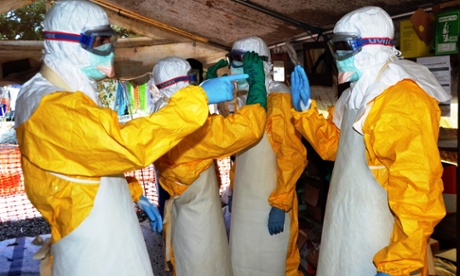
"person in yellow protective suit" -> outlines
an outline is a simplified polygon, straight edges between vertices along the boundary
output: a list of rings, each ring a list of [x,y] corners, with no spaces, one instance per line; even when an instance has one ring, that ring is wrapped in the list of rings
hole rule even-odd
[[[180,276],[215,276],[233,276],[228,241],[221,209],[221,203],[214,159],[221,158],[231,155],[257,142],[263,136],[263,130],[266,120],[266,96],[262,60],[257,54],[252,52],[245,55],[245,72],[249,74],[248,81],[253,83],[249,88],[249,98],[247,106],[226,117],[216,114],[210,115],[202,127],[186,137],[178,144],[154,163],[158,171],[160,184],[171,196],[165,206],[166,244],[169,250],[169,230],[171,230],[174,272]],[[191,68],[187,61],[177,57],[168,57],[159,61],[153,68],[153,79],[158,89],[160,96],[154,104],[154,112],[161,112],[167,105],[168,99],[183,87],[188,85],[187,73]],[[166,257],[167,262],[171,255],[167,252]]]
[[[446,214],[442,196],[443,184],[441,179],[442,167],[437,145],[440,116],[439,102],[447,101],[450,97],[427,68],[414,62],[398,58],[399,52],[393,46],[394,25],[389,15],[382,8],[369,6],[358,9],[342,17],[335,26],[329,45],[337,63],[339,83],[351,82],[350,88],[344,91],[334,108],[330,109],[327,120],[318,113],[316,102],[310,100],[308,80],[303,69],[299,66],[295,67],[292,77],[293,105],[297,111],[293,111],[296,127],[324,160],[335,160],[328,196],[319,255],[318,276],[343,275],[416,275],[427,275],[427,254],[428,240],[435,226]]]
[[[292,107],[291,97],[289,88],[282,83],[276,82],[271,78],[272,68],[270,52],[265,42],[258,37],[247,37],[237,40],[233,45],[231,51],[228,55],[230,70],[232,74],[240,73],[245,63],[240,56],[249,51],[254,51],[263,57],[264,71],[264,83],[268,94],[267,101],[267,122],[264,128],[264,135],[260,142],[237,154],[235,162],[235,171],[232,200],[230,232],[230,247],[234,276],[278,275],[303,275],[299,270],[300,258],[299,251],[297,247],[298,225],[298,205],[296,191],[296,182],[307,165],[306,150],[301,141],[301,135],[295,131],[290,111]],[[244,102],[245,95],[241,91],[247,90],[250,85],[246,82],[238,81],[238,91],[241,96],[238,105]]]
[[[113,76],[113,51],[117,33],[111,29],[105,11],[97,5],[88,1],[62,1],[54,4],[45,17],[44,67],[32,79],[25,83],[19,93],[16,104],[15,128],[19,144],[25,187],[28,197],[50,225],[52,240],[51,250],[53,262],[52,273],[56,275],[76,276],[101,275],[121,276],[132,275],[153,275],[149,257],[133,204],[137,202],[150,218],[154,230],[161,231],[162,223],[157,208],[142,195],[142,188],[134,183],[130,187],[123,173],[146,167],[206,122],[208,114],[208,101],[225,101],[233,97],[232,78],[219,80],[201,87],[190,86],[183,89],[170,99],[169,105],[160,111],[148,117],[135,119],[121,126],[116,112],[99,106],[96,90],[96,81],[103,78]]]

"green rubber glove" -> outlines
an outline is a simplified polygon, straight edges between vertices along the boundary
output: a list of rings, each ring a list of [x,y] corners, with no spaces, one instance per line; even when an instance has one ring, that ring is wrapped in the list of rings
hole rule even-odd
[[[226,60],[222,59],[217,62],[217,63],[212,66],[208,68],[206,75],[206,80],[216,78],[218,77],[217,73],[218,69],[223,68],[227,66],[228,66],[228,62]]]
[[[246,103],[247,105],[259,103],[263,107],[267,110],[267,93],[265,83],[265,76],[264,71],[263,62],[259,55],[252,51],[244,54],[243,60],[243,67],[244,73],[249,75],[247,80],[249,84],[249,89],[247,98]]]

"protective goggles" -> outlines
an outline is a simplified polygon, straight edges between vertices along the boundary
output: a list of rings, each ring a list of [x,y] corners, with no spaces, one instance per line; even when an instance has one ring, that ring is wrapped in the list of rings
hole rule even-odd
[[[370,45],[375,45],[394,46],[393,39],[385,37],[377,37],[361,38],[359,35],[351,33],[336,33],[329,39],[328,44],[329,48],[332,54],[336,60],[344,60],[360,52],[363,46]]]
[[[187,74],[186,76],[179,76],[175,78],[165,81],[159,84],[156,84],[156,86],[159,90],[164,89],[170,86],[180,82],[188,82],[192,85],[198,85],[198,75],[199,71],[195,69],[191,69]]]
[[[227,54],[226,53],[226,57],[228,64],[229,67],[238,68],[244,67],[243,66],[243,60],[244,54],[248,51],[235,50],[233,50]],[[268,62],[268,57],[266,56],[260,56],[262,60]]]
[[[47,40],[63,41],[72,42],[76,42],[80,43],[81,47],[86,50],[94,54],[102,56],[106,56],[114,51],[116,42],[118,37],[118,33],[112,29],[109,25],[105,25],[93,29],[87,30],[83,33],[79,34],[68,33],[62,32],[52,32],[44,31],[44,39]],[[111,45],[108,47],[100,47],[107,44]]]

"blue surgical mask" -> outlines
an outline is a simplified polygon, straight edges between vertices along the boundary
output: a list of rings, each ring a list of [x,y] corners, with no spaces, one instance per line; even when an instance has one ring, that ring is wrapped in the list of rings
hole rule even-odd
[[[113,76],[114,53],[113,52],[108,55],[104,56],[94,54],[88,52],[89,59],[90,63],[88,66],[81,68],[82,72],[89,78],[97,81],[105,78]],[[111,47],[111,44],[107,43],[96,48],[102,51],[106,48]],[[112,72],[108,74],[111,76],[108,76],[106,72]]]
[[[243,90],[247,90],[249,89],[249,85],[246,79],[242,79],[237,81],[238,89],[238,90],[242,91]],[[243,67],[234,68],[232,65],[230,68],[230,71],[232,75],[239,74],[244,74],[244,72]]]
[[[358,80],[362,76],[362,72],[354,66],[354,56],[353,56],[343,60],[336,60],[337,67],[338,71],[338,83],[340,84],[348,82],[354,82]]]

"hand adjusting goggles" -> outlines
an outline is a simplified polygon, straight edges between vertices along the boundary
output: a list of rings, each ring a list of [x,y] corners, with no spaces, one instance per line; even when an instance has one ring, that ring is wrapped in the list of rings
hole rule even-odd
[[[336,60],[343,60],[348,58],[360,52],[363,46],[370,45],[376,45],[393,46],[394,44],[392,38],[382,37],[375,37],[361,38],[359,35],[351,33],[334,33],[328,42],[328,45],[332,54]]]
[[[228,67],[239,68],[243,67],[243,59],[244,55],[247,51],[236,50],[232,50],[230,53],[226,54],[226,58],[228,63]],[[268,57],[266,56],[260,56],[262,60],[268,62]]]
[[[113,52],[115,47],[116,42],[118,37],[118,33],[112,29],[109,25],[102,26],[87,30],[83,33],[79,34],[68,33],[62,32],[52,32],[44,31],[44,39],[47,40],[63,41],[72,42],[76,42],[80,43],[81,47],[86,50],[94,54],[102,56],[106,56]],[[110,44],[108,46],[105,44]]]

